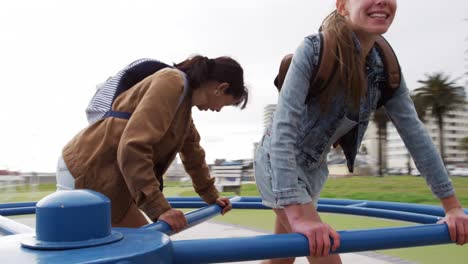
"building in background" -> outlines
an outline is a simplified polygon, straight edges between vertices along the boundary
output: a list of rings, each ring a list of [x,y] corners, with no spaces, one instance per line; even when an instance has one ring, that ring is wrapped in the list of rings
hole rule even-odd
[[[51,172],[11,172],[7,170],[0,170],[0,192],[2,188],[8,188],[17,186],[28,185],[33,185],[31,186],[42,184],[56,184],[56,176],[55,172],[49,173]]]
[[[465,104],[465,108],[462,110],[449,112],[444,118],[444,132],[445,160],[448,166],[450,164],[457,166],[458,165],[463,166],[468,164],[468,158],[465,151],[460,148],[462,138],[468,137],[468,104]],[[388,166],[391,168],[400,169],[407,172],[409,166],[417,174],[414,163],[409,155],[409,154],[395,127],[390,122],[388,126],[387,148]],[[437,149],[439,148],[439,134],[436,120],[428,115],[425,124],[426,128],[434,143]]]
[[[263,122],[263,126],[265,130],[270,124],[271,124],[273,115],[276,109],[276,104],[269,104],[264,107]]]
[[[263,127],[264,131],[269,127],[272,121],[273,115],[276,109],[276,104],[268,104],[264,107],[263,114]],[[255,159],[256,150],[259,144],[259,142],[254,142],[253,145],[253,159]]]
[[[170,182],[192,181],[190,177],[185,170],[183,164],[179,162],[179,156],[176,156],[176,157],[171,164],[164,175],[165,180],[169,182]]]
[[[210,166],[210,171],[211,175],[215,178],[215,186],[219,192],[234,192],[239,195],[240,193],[241,184],[246,183],[255,183],[253,168],[253,159],[240,159],[242,160],[227,161],[223,161],[216,164]]]

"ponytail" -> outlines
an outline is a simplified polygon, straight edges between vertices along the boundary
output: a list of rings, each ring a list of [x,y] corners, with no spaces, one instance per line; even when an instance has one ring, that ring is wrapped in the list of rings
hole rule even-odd
[[[241,109],[244,109],[248,100],[248,90],[244,85],[243,70],[239,63],[230,57],[219,57],[214,59],[210,59],[203,56],[197,55],[173,66],[186,73],[190,86],[192,90],[199,88],[204,82],[213,81],[224,82],[229,83],[229,87],[225,91],[225,93],[233,96],[234,98],[239,100],[238,105],[240,105]]]
[[[365,60],[356,44],[356,37],[346,19],[335,10],[325,18],[320,29],[327,32],[328,36],[333,40],[329,42],[336,43],[336,48],[330,48],[335,54],[336,61],[334,63],[338,63],[337,72],[333,76],[329,84],[319,96],[319,103],[327,107],[331,102],[332,97],[338,93],[345,94],[347,102],[351,105],[354,110],[358,110],[361,98],[365,95],[367,88],[367,83],[365,79],[364,68]]]
[[[201,56],[197,55],[182,62],[174,65],[178,69],[182,71],[187,75],[190,87],[192,87],[192,89],[197,88],[203,83],[207,81],[210,73],[213,67],[213,60],[211,60],[206,57]]]

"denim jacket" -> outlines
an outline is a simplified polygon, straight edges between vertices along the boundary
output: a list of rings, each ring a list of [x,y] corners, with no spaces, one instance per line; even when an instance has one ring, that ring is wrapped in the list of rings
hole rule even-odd
[[[329,109],[325,112],[321,112],[315,97],[309,105],[304,103],[309,87],[309,82],[313,68],[317,66],[319,60],[320,44],[319,35],[313,35],[305,38],[295,53],[280,93],[277,108],[271,125],[267,132],[270,136],[264,138],[263,145],[270,158],[272,175],[272,185],[278,204],[285,205],[298,203],[300,190],[299,184],[298,170],[312,171],[316,168],[323,167],[324,155],[328,150],[331,138],[335,133],[341,120],[350,114],[343,95],[337,95],[333,98]],[[450,196],[454,194],[453,186],[443,165],[441,158],[425,128],[418,118],[403,77],[400,86],[391,98],[384,105],[385,111],[392,121],[414,160],[417,167],[430,187],[435,196],[441,198]],[[352,171],[356,154],[368,125],[371,114],[376,110],[378,102],[381,96],[381,89],[386,83],[384,68],[379,52],[374,47],[368,56],[366,62],[366,72],[368,88],[367,94],[361,101],[358,118],[356,116],[357,125],[343,138],[342,145],[350,171]],[[316,183],[323,184],[323,180]],[[313,174],[306,177],[314,177]]]

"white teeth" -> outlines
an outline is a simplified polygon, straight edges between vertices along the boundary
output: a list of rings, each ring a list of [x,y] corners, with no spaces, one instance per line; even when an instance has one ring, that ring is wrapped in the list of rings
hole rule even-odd
[[[374,13],[370,14],[370,17],[373,18],[386,18],[387,16],[386,14],[378,13]]]

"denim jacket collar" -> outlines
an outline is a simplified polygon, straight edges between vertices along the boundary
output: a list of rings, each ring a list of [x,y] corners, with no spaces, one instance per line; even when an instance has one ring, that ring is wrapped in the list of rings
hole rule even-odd
[[[376,46],[374,45],[367,56],[366,57],[366,67],[368,67],[372,68],[376,67],[380,68],[383,67],[383,63],[379,56]],[[354,31],[351,32],[352,36],[352,40],[353,39],[357,54],[361,52],[362,48],[360,41],[357,35]]]

